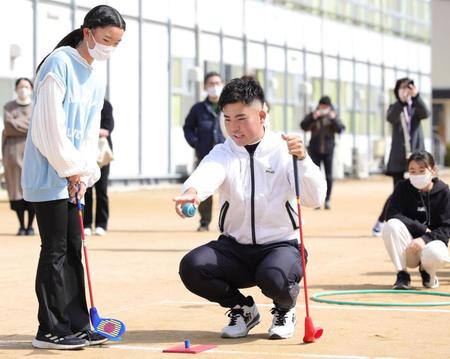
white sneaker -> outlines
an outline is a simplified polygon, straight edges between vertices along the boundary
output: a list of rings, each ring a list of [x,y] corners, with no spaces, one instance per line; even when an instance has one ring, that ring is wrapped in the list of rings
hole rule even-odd
[[[89,236],[93,233],[92,232],[91,228],[84,228],[84,234],[85,236]]]
[[[99,236],[104,236],[106,234],[106,230],[101,227],[96,227],[95,230],[95,234]]]
[[[296,311],[295,307],[288,310],[285,310],[277,307],[273,307],[271,311],[273,315],[273,320],[271,328],[269,330],[269,339],[284,339],[292,337],[294,335],[296,322]]]
[[[237,308],[230,309],[228,312],[228,316],[230,320],[229,324],[222,329],[221,334],[221,338],[237,338],[244,337],[248,335],[249,330],[256,326],[260,321],[260,317],[259,313],[255,304],[250,307],[245,305],[241,307]]]
[[[380,237],[382,234],[383,228],[385,223],[383,222],[377,221],[375,225],[373,226],[372,231],[372,235],[376,237]]]

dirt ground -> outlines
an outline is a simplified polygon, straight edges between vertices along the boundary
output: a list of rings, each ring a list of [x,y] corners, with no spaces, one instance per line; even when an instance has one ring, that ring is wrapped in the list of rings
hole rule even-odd
[[[70,352],[35,350],[30,346],[37,327],[37,303],[34,291],[34,279],[40,243],[38,237],[16,237],[17,226],[15,217],[6,200],[0,201],[0,286],[1,290],[0,309],[2,316],[0,323],[0,358],[30,357],[35,358],[178,358],[187,354],[163,354],[162,349],[182,343],[189,338],[192,344],[216,344],[216,349],[197,355],[207,358],[240,358],[245,359],[270,358],[450,358],[449,332],[450,326],[450,306],[422,307],[366,307],[326,304],[310,302],[310,311],[315,325],[324,327],[324,335],[314,344],[302,345],[304,310],[303,291],[297,306],[298,321],[296,336],[287,340],[272,341],[265,339],[271,322],[271,302],[255,288],[242,291],[255,297],[262,317],[261,323],[251,331],[248,337],[236,340],[220,338],[218,332],[227,323],[226,310],[192,294],[185,289],[177,274],[179,261],[186,252],[199,245],[217,237],[217,232],[196,233],[198,218],[182,220],[174,213],[171,199],[178,193],[179,186],[147,188],[111,188],[111,218],[109,231],[105,237],[89,237],[90,258],[96,304],[101,316],[123,319],[127,326],[127,331],[121,342]],[[303,209],[305,242],[310,254],[308,273],[310,295],[329,290],[372,289],[390,289],[395,279],[394,270],[387,256],[381,239],[371,237],[371,228],[385,199],[392,188],[391,179],[380,176],[364,180],[344,180],[335,182],[331,211]],[[384,295],[367,297],[359,295],[344,298],[352,300],[427,302],[450,300],[443,297]],[[440,273],[441,292],[450,292],[450,271],[448,267]],[[417,270],[412,270],[413,286],[422,291]],[[216,220],[218,212],[215,206],[214,214]]]

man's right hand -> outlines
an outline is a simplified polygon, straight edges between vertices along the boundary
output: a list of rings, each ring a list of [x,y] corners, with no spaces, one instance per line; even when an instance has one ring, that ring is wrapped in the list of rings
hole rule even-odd
[[[174,198],[172,199],[175,203],[175,210],[178,215],[182,218],[185,218],[185,216],[182,212],[182,206],[186,203],[191,203],[195,205],[197,208],[200,203],[200,201],[197,195],[197,191],[193,188],[189,188],[181,195]]]

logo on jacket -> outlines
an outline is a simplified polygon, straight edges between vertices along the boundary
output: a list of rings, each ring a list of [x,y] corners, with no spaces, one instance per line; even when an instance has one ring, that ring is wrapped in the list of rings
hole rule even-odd
[[[426,207],[422,206],[423,207],[419,207],[417,208],[417,212],[426,212]]]
[[[266,169],[265,172],[268,173],[274,174],[276,172],[270,167]]]

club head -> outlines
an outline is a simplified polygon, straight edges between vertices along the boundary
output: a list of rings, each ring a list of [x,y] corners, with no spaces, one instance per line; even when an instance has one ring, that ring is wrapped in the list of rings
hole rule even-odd
[[[119,340],[123,334],[125,332],[126,328],[124,323],[116,319],[107,318],[103,318],[99,317],[98,313],[95,307],[90,308],[90,314],[91,322],[95,331],[111,340]]]
[[[305,330],[303,340],[304,343],[311,343],[318,339],[322,336],[323,332],[323,328],[319,327],[314,327],[311,317],[305,317]]]

